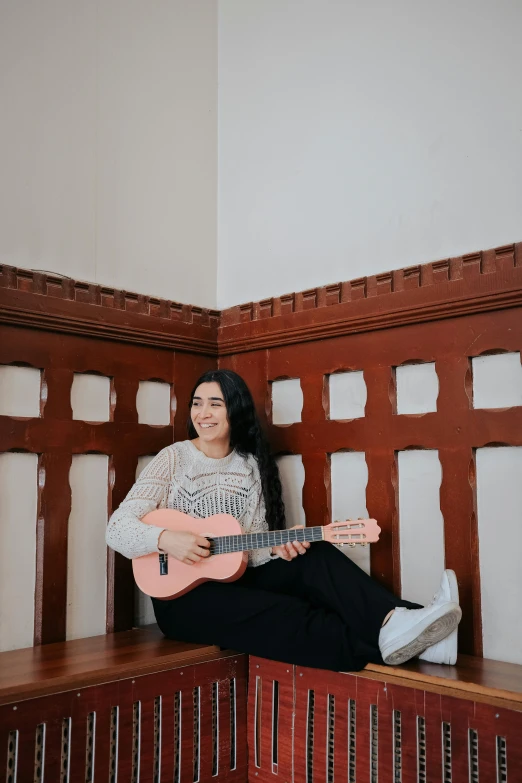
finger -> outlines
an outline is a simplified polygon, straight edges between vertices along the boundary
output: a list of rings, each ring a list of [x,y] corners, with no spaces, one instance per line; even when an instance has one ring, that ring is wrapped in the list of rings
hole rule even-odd
[[[293,542],[287,542],[286,547],[287,551],[291,559],[292,559],[298,556],[298,552],[294,549]]]
[[[303,555],[301,554],[305,554],[306,550],[305,546],[300,542],[295,541],[297,542],[293,542],[295,550],[296,550],[298,554]]]
[[[187,556],[187,558],[192,562],[190,563],[195,563],[199,562],[201,558],[200,557],[199,555],[193,552],[189,552]]]
[[[208,539],[201,536],[196,535],[195,538],[195,542],[197,546],[202,547],[206,549],[210,549],[210,542]]]
[[[210,554],[209,549],[206,549],[202,547],[198,547],[196,551],[199,556],[204,558],[209,557]]]

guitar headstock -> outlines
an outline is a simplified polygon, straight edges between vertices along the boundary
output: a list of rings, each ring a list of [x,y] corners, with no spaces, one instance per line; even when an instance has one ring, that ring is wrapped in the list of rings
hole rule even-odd
[[[324,539],[334,544],[341,545],[345,544],[353,547],[357,545],[365,546],[370,543],[378,541],[381,530],[375,519],[361,519],[355,520],[335,521],[324,527]]]

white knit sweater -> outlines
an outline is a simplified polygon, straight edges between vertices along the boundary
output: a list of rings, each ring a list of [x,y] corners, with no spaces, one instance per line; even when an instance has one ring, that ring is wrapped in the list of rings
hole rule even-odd
[[[244,533],[264,532],[268,530],[257,462],[253,456],[245,458],[234,452],[222,459],[209,458],[196,448],[189,440],[176,443],[163,449],[145,468],[119,508],[112,515],[107,526],[106,541],[109,546],[130,559],[158,551],[158,539],[162,529],[142,522],[141,518],[149,512],[159,508],[175,509],[194,517],[205,518],[218,513],[230,514],[238,520]],[[265,548],[249,552],[249,565],[257,566],[271,560],[270,550]]]

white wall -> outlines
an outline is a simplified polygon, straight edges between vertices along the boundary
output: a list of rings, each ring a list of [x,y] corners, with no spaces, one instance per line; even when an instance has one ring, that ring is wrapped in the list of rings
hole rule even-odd
[[[441,0],[435,3],[379,0],[219,0],[219,148],[218,307],[222,307],[521,240],[522,201],[522,104],[520,100],[522,5],[518,0]]]
[[[216,305],[216,214],[217,4],[212,0],[92,0],[2,0],[0,7],[0,172],[0,263],[54,271],[78,278],[203,306]]]

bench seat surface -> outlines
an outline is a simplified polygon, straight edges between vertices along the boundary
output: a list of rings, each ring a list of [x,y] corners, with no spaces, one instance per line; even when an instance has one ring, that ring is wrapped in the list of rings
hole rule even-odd
[[[522,666],[520,665],[466,655],[459,655],[456,666],[435,664],[417,660],[395,667],[369,664],[357,675],[373,679],[384,680],[408,686],[448,693],[462,698],[473,699],[479,698],[483,701],[499,704],[505,701],[507,706],[522,710]]]
[[[171,668],[205,662],[233,655],[230,651],[222,651],[216,646],[171,641],[165,638],[156,626],[4,652],[0,653],[0,704],[62,691],[155,672]]]

